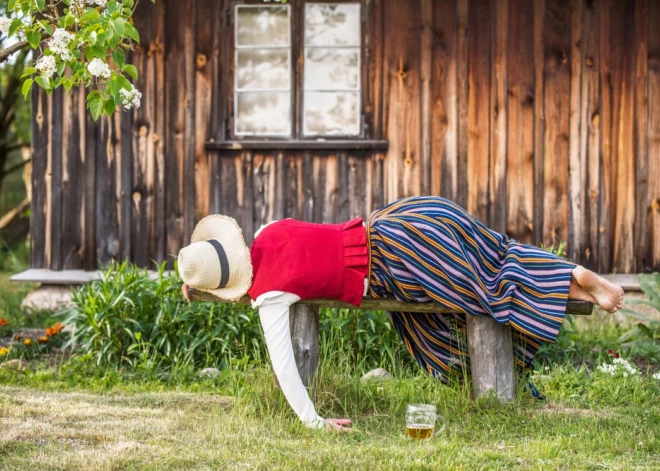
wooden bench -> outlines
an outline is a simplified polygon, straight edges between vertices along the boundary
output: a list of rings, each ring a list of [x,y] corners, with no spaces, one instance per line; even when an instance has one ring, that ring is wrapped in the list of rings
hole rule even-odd
[[[513,401],[516,396],[516,385],[511,330],[509,326],[499,324],[490,317],[467,316],[468,346],[471,362],[472,393],[475,399],[491,390],[495,392],[500,401]],[[292,306],[290,314],[290,328],[295,359],[303,382],[307,387],[311,384],[319,361],[319,308],[344,308],[354,310],[369,310],[429,313],[451,313],[455,311],[440,308],[431,303],[410,304],[388,299],[365,298],[359,308],[343,302],[325,299],[301,301]],[[594,306],[590,303],[579,301],[568,301],[566,314],[581,315],[591,315]],[[210,294],[190,289],[191,299],[199,301],[226,302]],[[245,297],[238,302],[245,304],[250,304],[249,298]]]

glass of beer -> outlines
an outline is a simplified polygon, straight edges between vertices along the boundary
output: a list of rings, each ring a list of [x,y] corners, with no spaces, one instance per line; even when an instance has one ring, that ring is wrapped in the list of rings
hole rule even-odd
[[[445,425],[443,416],[438,416],[436,412],[436,407],[432,405],[422,404],[409,404],[407,408],[406,421],[407,432],[408,436],[414,440],[422,440],[431,438],[435,434],[443,432]],[[437,420],[442,425],[438,431],[434,433]]]

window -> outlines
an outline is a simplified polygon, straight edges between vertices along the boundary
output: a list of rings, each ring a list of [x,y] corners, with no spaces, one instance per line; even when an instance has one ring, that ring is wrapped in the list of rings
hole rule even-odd
[[[340,137],[359,136],[361,132],[361,24],[359,3],[307,3],[302,10],[302,31],[299,39],[292,38],[293,8],[289,5],[237,5],[235,14],[234,99],[234,135],[239,136],[279,136],[293,138]],[[295,77],[292,58],[293,54],[300,54],[304,59],[300,77]],[[296,135],[294,122],[300,118],[300,135]]]

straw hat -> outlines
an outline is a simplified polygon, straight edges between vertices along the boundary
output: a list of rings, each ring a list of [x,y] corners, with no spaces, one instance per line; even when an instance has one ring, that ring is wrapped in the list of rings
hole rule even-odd
[[[244,240],[241,229],[233,218],[222,215],[214,214],[200,220],[193,231],[190,245],[181,249],[178,256],[178,270],[183,281],[192,288],[209,293],[226,300],[234,301],[239,299],[246,294],[252,283],[252,267],[249,249]]]

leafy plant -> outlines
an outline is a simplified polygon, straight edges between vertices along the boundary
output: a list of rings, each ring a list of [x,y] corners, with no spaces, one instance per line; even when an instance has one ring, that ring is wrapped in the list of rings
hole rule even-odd
[[[621,336],[619,340],[625,347],[631,348],[631,353],[637,355],[646,356],[650,354],[660,354],[660,321],[633,309],[624,308],[620,311],[632,318],[642,321]],[[650,300],[635,299],[628,301],[627,304],[634,305],[644,305],[652,308],[660,314],[660,273],[656,272],[652,274],[639,274],[640,288]]]
[[[265,358],[266,347],[258,317],[249,306],[234,304],[186,302],[181,295],[181,282],[176,267],[171,276],[164,274],[165,264],[159,265],[157,279],[151,279],[147,271],[125,263],[112,263],[102,274],[101,279],[86,285],[73,293],[73,307],[61,313],[64,324],[72,326],[73,332],[69,345],[74,346],[79,354],[91,354],[95,356],[97,364],[112,365],[148,366],[165,370],[185,366],[198,368],[212,366],[222,369],[230,365],[232,359],[260,360]],[[367,368],[390,365],[404,357],[412,361],[384,312],[369,311],[358,313],[341,310],[323,309],[320,318],[321,341],[342,342],[342,348]]]

